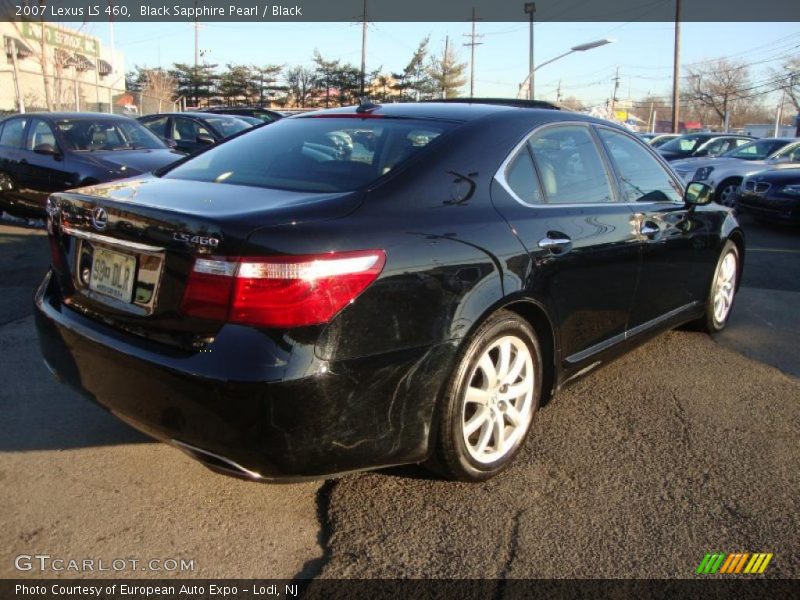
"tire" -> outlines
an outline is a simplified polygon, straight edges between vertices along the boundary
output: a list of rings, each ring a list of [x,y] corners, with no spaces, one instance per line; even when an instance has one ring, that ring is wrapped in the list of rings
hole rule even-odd
[[[727,207],[734,208],[738,189],[741,183],[741,179],[726,179],[718,186],[715,194],[717,203]]]
[[[711,334],[721,331],[726,325],[735,301],[735,296],[740,274],[740,258],[738,249],[732,241],[726,240],[716,266],[709,290],[704,317],[698,321],[699,328]]]
[[[540,402],[542,385],[542,355],[536,334],[529,324],[514,312],[500,310],[482,324],[462,350],[442,399],[436,447],[433,455],[426,465],[447,478],[465,481],[484,481],[499,473],[509,465],[524,444]]]

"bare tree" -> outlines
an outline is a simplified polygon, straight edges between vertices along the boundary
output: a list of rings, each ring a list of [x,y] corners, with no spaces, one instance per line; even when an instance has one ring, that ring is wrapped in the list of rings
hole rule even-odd
[[[783,69],[773,69],[769,72],[776,82],[776,88],[785,91],[786,99],[791,102],[797,112],[800,113],[800,54],[787,61]]]
[[[286,70],[285,77],[289,94],[292,96],[295,106],[305,107],[312,89],[314,78],[314,72],[302,66],[297,66]]]
[[[742,103],[741,99],[749,85],[749,76],[746,64],[725,59],[719,59],[705,66],[689,68],[687,91],[684,95],[684,100],[696,108],[707,108],[711,114],[716,115],[723,124]]]
[[[158,103],[157,112],[162,112],[162,107],[165,102],[172,103],[175,95],[177,83],[173,76],[161,68],[147,69],[144,74],[144,82],[142,88],[142,94]]]

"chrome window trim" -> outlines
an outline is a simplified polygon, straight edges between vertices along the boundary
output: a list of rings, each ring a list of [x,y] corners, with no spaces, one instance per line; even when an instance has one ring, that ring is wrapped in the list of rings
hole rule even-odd
[[[517,203],[528,208],[542,209],[559,208],[577,208],[607,206],[646,206],[662,204],[681,205],[681,202],[666,202],[649,201],[645,202],[613,200],[609,202],[565,203],[551,204],[547,203],[535,204],[528,203],[522,199],[513,191],[508,183],[506,175],[509,167],[517,155],[532,137],[547,128],[568,125],[576,125],[586,127],[597,145],[592,127],[604,127],[612,131],[620,131],[615,128],[593,122],[568,120],[564,121],[556,121],[538,125],[526,133],[521,140],[515,146],[500,165],[493,178]],[[605,145],[597,149],[606,170],[611,166],[612,172],[606,174],[616,179],[617,175],[613,165],[607,165]],[[667,167],[667,173],[681,188],[685,187],[680,180],[676,178],[671,168]],[[616,181],[609,181],[612,190],[618,193]],[[666,163],[660,155],[655,156],[662,165]],[[654,154],[653,149],[648,147],[647,150]],[[537,179],[539,179],[538,172],[535,172]]]

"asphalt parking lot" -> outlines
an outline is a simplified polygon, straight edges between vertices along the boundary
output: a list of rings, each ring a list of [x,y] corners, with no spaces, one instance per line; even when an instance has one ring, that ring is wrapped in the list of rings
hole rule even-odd
[[[214,474],[170,447],[152,442],[51,379],[40,360],[31,315],[31,296],[48,263],[48,250],[42,230],[0,223],[0,504],[2,511],[0,577],[80,576],[293,578],[298,577],[691,577],[706,551],[775,553],[766,576],[800,577],[800,499],[800,350],[800,230],[746,223],[748,255],[743,286],[728,330],[715,339],[689,330],[667,333],[566,390],[540,411],[533,435],[513,467],[496,479],[476,485],[437,481],[418,468],[398,468],[325,482],[287,485],[253,484]],[[18,572],[13,559],[20,554],[44,554],[65,558],[194,559],[194,570],[180,573],[129,570],[116,573]]]

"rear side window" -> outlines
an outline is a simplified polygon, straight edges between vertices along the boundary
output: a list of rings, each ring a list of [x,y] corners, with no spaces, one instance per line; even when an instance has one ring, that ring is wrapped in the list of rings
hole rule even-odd
[[[531,138],[528,144],[541,180],[546,201],[552,204],[570,204],[613,202],[612,190],[608,174],[593,137],[586,126],[563,125],[548,128]]]
[[[1,134],[0,135],[0,145],[15,148],[22,148],[24,141],[24,130],[28,120],[24,118],[19,118],[6,121]]]
[[[619,175],[621,192],[623,196],[623,201],[630,202],[676,202],[681,200],[681,194],[672,178],[664,167],[644,148],[636,141],[621,133],[603,128],[598,128],[598,134],[611,155]]]
[[[455,125],[449,123],[383,118],[348,118],[305,117],[292,119],[282,119],[268,127],[260,128],[211,149],[169,171],[163,177],[170,178],[315,192],[334,192],[355,190],[379,178],[424,149],[435,139]]]
[[[542,193],[527,145],[517,155],[514,160],[510,163],[506,172],[506,180],[510,188],[519,199],[528,204],[539,204],[543,202]]]

